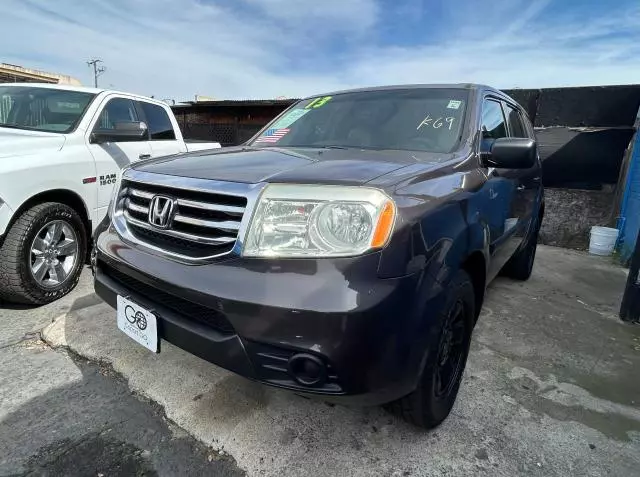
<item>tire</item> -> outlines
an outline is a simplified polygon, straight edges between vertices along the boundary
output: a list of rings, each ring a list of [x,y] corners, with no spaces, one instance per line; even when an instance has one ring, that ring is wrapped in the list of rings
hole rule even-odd
[[[446,419],[450,412],[456,399],[468,355],[475,318],[475,307],[474,290],[471,279],[465,271],[460,270],[456,274],[447,290],[447,296],[445,305],[431,331],[429,339],[427,359],[416,389],[408,395],[385,406],[387,410],[414,425],[428,429],[436,427]],[[442,362],[445,357],[448,343],[452,343],[455,348],[451,348],[448,353],[449,359],[454,359],[450,364],[450,376],[443,384],[444,368]],[[453,340],[449,330],[459,330],[453,332]],[[459,340],[458,347],[454,344]]]
[[[36,205],[22,213],[13,224],[6,235],[0,250],[0,300],[33,305],[49,303],[67,294],[77,285],[87,252],[87,233],[80,215],[69,206],[60,203],[48,202]]]
[[[534,265],[541,219],[537,216],[532,226],[532,231],[526,239],[526,244],[510,258],[503,268],[502,275],[517,280],[525,281],[530,278]]]

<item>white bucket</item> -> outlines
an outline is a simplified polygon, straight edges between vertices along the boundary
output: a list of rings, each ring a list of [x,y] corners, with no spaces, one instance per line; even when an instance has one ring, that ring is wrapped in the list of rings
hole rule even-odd
[[[596,255],[605,256],[611,255],[614,249],[617,239],[619,233],[618,229],[598,226],[593,226],[591,229],[589,251],[589,253]]]

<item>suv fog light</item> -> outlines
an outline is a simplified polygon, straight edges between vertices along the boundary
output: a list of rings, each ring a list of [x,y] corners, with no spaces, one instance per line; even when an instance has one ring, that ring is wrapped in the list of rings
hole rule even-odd
[[[314,356],[306,354],[297,354],[289,359],[288,366],[289,374],[299,383],[306,386],[323,385],[326,379],[326,367],[320,359]]]

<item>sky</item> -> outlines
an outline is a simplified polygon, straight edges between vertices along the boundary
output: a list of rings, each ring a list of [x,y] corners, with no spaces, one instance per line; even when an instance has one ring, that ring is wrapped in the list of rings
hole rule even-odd
[[[529,88],[561,86],[640,83],[640,2],[636,0],[54,0],[2,0],[0,62],[71,75],[90,87],[94,81],[86,60],[100,57],[107,71],[99,78],[100,86],[178,101],[193,100],[196,94],[222,99],[301,97],[340,89],[386,84],[472,82],[489,84],[499,88]]]

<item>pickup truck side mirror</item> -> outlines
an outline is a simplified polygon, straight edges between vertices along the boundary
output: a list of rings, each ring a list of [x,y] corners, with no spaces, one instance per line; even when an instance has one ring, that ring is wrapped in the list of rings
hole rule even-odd
[[[490,167],[510,169],[529,169],[535,165],[537,156],[537,148],[536,143],[533,139],[527,138],[497,138],[493,143],[489,153],[482,154],[482,162],[485,167]]]
[[[90,137],[90,142],[92,143],[99,144],[107,142],[123,142],[140,141],[145,139],[147,135],[147,126],[144,122],[138,121],[119,121],[114,123],[115,129],[99,128],[94,129]]]

